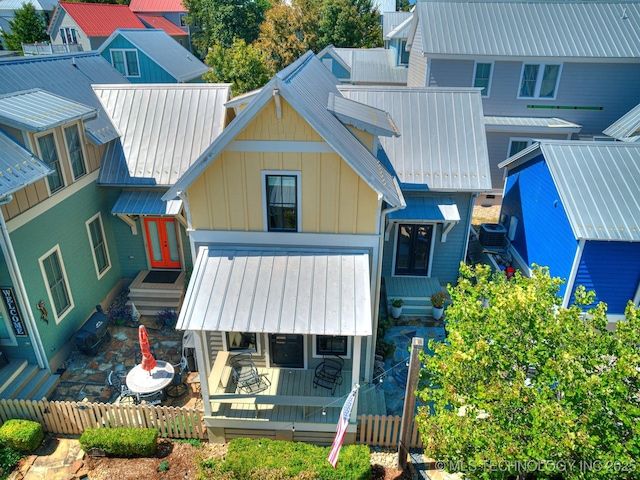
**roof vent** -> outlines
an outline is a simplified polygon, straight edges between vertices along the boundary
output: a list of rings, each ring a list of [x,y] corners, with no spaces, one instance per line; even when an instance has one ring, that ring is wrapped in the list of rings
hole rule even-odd
[[[627,12],[626,6],[625,8],[624,6],[623,11],[621,18],[624,19],[628,19]]]

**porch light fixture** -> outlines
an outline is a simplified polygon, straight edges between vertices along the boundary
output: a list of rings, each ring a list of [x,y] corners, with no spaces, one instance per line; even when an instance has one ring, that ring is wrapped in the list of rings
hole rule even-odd
[[[325,416],[326,416],[327,412],[326,411],[326,407],[323,407],[322,411],[322,415]]]
[[[292,424],[292,432],[295,432],[295,424]]]

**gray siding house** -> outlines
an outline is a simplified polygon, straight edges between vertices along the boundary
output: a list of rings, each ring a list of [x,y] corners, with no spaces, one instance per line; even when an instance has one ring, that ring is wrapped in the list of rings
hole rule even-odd
[[[478,87],[482,89],[488,147],[492,169],[493,194],[501,194],[504,184],[503,175],[497,164],[531,144],[534,139],[599,139],[606,128],[637,104],[640,98],[640,43],[627,41],[637,37],[640,30],[640,4],[631,2],[547,2],[541,3],[507,2],[417,1],[407,47],[410,51],[408,86]]]

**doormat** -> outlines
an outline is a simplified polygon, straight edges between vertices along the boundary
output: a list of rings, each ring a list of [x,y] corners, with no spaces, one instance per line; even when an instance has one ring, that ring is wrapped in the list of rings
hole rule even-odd
[[[157,271],[152,271],[148,272],[143,281],[143,283],[152,283],[173,284],[178,278],[181,272],[180,270],[176,270],[164,271],[159,270]]]

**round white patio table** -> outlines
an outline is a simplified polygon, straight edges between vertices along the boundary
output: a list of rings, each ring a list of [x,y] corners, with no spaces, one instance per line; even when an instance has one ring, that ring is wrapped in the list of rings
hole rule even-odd
[[[159,391],[168,386],[171,382],[174,376],[174,370],[172,365],[166,361],[157,360],[157,365],[150,371],[143,370],[141,364],[136,365],[127,375],[126,382],[128,389],[135,393],[142,394],[148,394]]]

